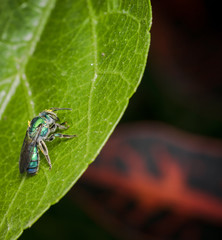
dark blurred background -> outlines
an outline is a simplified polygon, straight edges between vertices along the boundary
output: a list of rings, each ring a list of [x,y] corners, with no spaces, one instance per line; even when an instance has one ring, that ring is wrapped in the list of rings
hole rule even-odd
[[[143,79],[137,91],[130,101],[128,108],[119,125],[99,156],[78,182],[60,202],[51,208],[29,229],[25,230],[20,239],[124,239],[139,239],[166,240],[174,239],[183,240],[188,239],[195,240],[222,239],[222,116],[221,105],[222,101],[221,62],[222,51],[221,10],[216,1],[204,0],[193,1],[189,0],[156,0],[152,2],[153,13],[152,38],[148,61]]]

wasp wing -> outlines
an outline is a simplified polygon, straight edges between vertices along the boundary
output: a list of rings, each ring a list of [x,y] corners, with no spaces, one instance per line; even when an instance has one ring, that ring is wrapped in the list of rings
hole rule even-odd
[[[23,144],[20,155],[19,166],[20,173],[22,173],[26,171],[31,160],[32,153],[32,149],[34,148],[37,143],[37,140],[41,132],[42,126],[40,126],[37,133],[36,134],[34,138],[35,139],[30,138],[28,134],[28,130],[27,129]]]
[[[20,156],[19,167],[20,173],[23,173],[27,169],[31,159],[30,148],[32,141],[32,140],[28,135],[28,131],[27,129],[26,135],[24,139],[23,145],[21,151]]]

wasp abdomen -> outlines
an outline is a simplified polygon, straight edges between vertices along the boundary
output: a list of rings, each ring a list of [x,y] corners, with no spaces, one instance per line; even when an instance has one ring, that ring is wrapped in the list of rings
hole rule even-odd
[[[37,146],[36,144],[34,147],[33,146],[31,150],[30,148],[31,154],[31,161],[30,161],[28,166],[27,171],[29,174],[34,174],[38,171],[39,161],[39,156]]]

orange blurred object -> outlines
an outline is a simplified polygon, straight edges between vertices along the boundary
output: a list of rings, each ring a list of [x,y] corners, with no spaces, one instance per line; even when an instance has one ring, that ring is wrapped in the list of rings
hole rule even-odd
[[[88,169],[76,186],[75,199],[98,221],[105,225],[124,239],[154,239],[220,239],[206,237],[209,232],[205,233],[205,228],[212,229],[214,236],[218,235],[222,236],[221,228],[222,224],[222,141],[191,135],[159,123],[145,123],[128,124],[116,130],[96,160]]]

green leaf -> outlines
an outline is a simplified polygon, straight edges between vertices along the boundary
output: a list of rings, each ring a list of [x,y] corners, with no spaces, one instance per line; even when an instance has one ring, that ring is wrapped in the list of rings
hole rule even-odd
[[[1,136],[0,143],[0,239],[16,239],[24,229],[32,225],[51,205],[55,203],[68,191],[98,154],[121,117],[128,103],[129,99],[135,91],[141,79],[145,67],[150,39],[151,9],[149,0],[57,0],[17,0],[0,0],[0,132]],[[30,120],[41,111],[51,107],[71,107],[73,112],[63,111],[58,112],[61,121],[68,121],[70,128],[64,132],[70,134],[78,134],[77,138],[66,140],[62,139],[47,143],[50,157],[52,161],[52,171],[49,170],[45,158],[41,154],[41,161],[39,173],[35,176],[29,177],[20,175],[18,167],[19,155],[27,127],[27,120]]]

